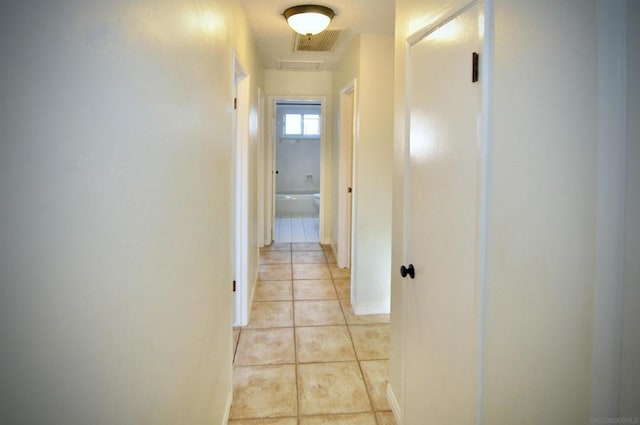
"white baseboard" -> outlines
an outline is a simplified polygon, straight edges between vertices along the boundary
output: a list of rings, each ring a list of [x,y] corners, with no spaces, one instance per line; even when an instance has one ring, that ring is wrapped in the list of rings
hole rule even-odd
[[[223,420],[221,425],[228,425],[229,418],[230,414],[230,411],[233,399],[233,391],[229,391],[227,401],[225,407],[225,414],[224,412]]]
[[[390,314],[390,304],[389,300],[384,301],[380,303],[371,304],[361,303],[353,303],[352,299],[352,305],[353,311],[355,315],[361,315],[384,314]]]
[[[389,384],[387,384],[386,395],[387,400],[394,416],[397,424],[402,425],[402,417],[400,408],[399,404],[391,387]]]

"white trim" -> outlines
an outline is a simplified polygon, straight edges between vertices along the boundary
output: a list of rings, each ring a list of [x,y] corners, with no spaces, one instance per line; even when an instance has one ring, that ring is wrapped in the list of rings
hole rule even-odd
[[[429,24],[416,31],[407,38],[406,40],[409,46],[412,46],[419,42],[430,34],[436,31],[458,17],[463,14],[469,9],[475,6],[475,4],[480,0],[473,0],[461,8],[453,6],[449,8]]]
[[[406,43],[405,66],[404,109],[403,154],[402,163],[403,167],[403,183],[402,187],[403,193],[402,227],[401,258],[402,264],[408,264],[408,249],[409,221],[410,197],[408,187],[410,183],[410,145],[411,107],[412,97],[411,86],[412,78],[411,65],[412,57],[411,44],[407,38]],[[401,322],[402,326],[401,343],[401,363],[400,367],[401,385],[401,397],[402,407],[397,408],[399,412],[406,412],[407,406],[407,356],[408,322],[406,318],[406,307],[408,304],[407,291],[403,286],[402,293],[402,317]],[[402,416],[400,413],[395,417],[399,425],[403,425]]]
[[[392,388],[390,384],[387,384],[386,391],[386,398],[393,414],[397,424],[401,425],[403,424],[402,419],[402,413],[398,402]]]
[[[627,33],[626,2],[622,0],[599,0],[597,4],[598,48],[598,93],[596,211],[596,251],[593,317],[592,358],[591,418],[619,417],[619,408],[623,327],[624,262],[625,254],[625,216],[627,165],[626,159],[627,151]]]
[[[249,301],[248,258],[249,253],[248,242],[248,207],[249,201],[248,196],[248,173],[250,86],[250,78],[238,58],[235,50],[233,50],[232,58],[233,74],[233,95],[237,102],[237,107],[233,114],[233,141],[234,145],[233,154],[234,172],[233,176],[234,188],[234,205],[233,209],[234,231],[234,273],[236,284],[236,289],[234,307],[234,326],[245,326],[249,319]]]
[[[265,119],[264,115],[265,111],[265,99],[262,87],[258,87],[258,93],[257,97],[258,107],[258,171],[258,184],[257,188],[258,196],[258,245],[260,248],[265,246],[267,238],[266,236],[267,226],[266,208],[268,207],[266,192],[266,183],[267,177],[265,173],[266,155],[266,151],[264,125]]]
[[[484,358],[485,336],[485,318],[488,256],[488,222],[489,210],[488,203],[491,186],[489,168],[492,129],[491,124],[493,98],[491,89],[493,85],[494,26],[494,9],[493,0],[485,0],[479,2],[484,19],[482,47],[480,62],[480,79],[482,92],[481,107],[481,124],[479,154],[480,184],[478,196],[478,216],[477,267],[478,282],[477,329],[477,361],[476,384],[476,425],[482,424],[484,397]]]
[[[228,392],[228,394],[227,401],[225,405],[224,416],[223,415],[222,425],[228,425],[230,414],[230,412],[233,400],[233,392],[232,390]]]
[[[365,315],[386,314],[390,314],[390,298],[388,298],[384,301],[379,303],[352,303],[353,311],[355,315]]]

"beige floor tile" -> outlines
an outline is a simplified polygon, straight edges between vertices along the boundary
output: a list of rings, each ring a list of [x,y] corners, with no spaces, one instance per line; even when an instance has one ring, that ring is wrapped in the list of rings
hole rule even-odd
[[[389,412],[380,412],[376,413],[376,416],[378,425],[397,425],[395,418],[392,412],[388,411]]]
[[[292,281],[288,280],[286,281],[258,281],[257,284],[254,296],[254,301],[273,301],[292,300]]]
[[[315,242],[305,243],[307,242],[300,242],[296,243],[292,243],[291,245],[292,251],[321,251],[322,247],[319,243]]]
[[[360,364],[362,372],[364,376],[365,382],[368,389],[371,401],[374,411],[386,411],[391,409],[387,401],[386,394],[389,372],[389,360],[373,360],[371,361],[361,361]]]
[[[295,329],[296,341],[296,355],[298,363],[336,362],[339,361],[352,361],[356,359],[351,339],[346,326],[321,326],[317,327],[298,327]]]
[[[291,243],[274,242],[270,245],[264,247],[260,249],[261,252],[270,251],[291,251]]]
[[[294,299],[299,300],[312,300],[333,299],[337,299],[336,291],[332,281],[330,280],[296,280],[293,285],[294,287]]]
[[[292,280],[292,274],[291,265],[287,264],[267,264],[265,265],[260,265],[259,270],[258,279],[263,281],[272,280]]]
[[[332,415],[301,417],[300,420],[299,425],[376,425],[376,420],[374,415],[369,413],[364,413],[362,414]]]
[[[281,365],[279,366],[246,366],[234,368],[233,402],[231,407],[230,418],[235,419],[258,418],[297,416],[296,371],[295,365]]]
[[[345,318],[348,324],[367,324],[386,323],[390,322],[390,314],[370,315],[355,315],[352,308],[351,303],[349,299],[340,299],[340,303],[342,308],[345,315]]]
[[[328,266],[324,264],[293,264],[293,279],[331,279],[331,275]]]
[[[284,327],[293,327],[293,307],[292,302],[280,301],[275,302],[254,302],[253,305],[248,326],[245,328],[261,328]]]
[[[337,262],[335,254],[330,250],[325,250],[324,252],[327,264],[328,263],[335,263]]]
[[[258,419],[236,420],[230,420],[227,425],[298,425],[297,416],[292,418],[284,418],[262,419]]]
[[[329,267],[331,274],[334,279],[349,278],[350,276],[350,269],[346,268],[340,268],[335,264],[329,264]]]
[[[339,298],[344,299],[350,299],[351,282],[351,278],[343,278],[339,279],[333,279],[336,289]]]
[[[349,328],[358,358],[360,360],[368,360],[389,359],[389,324],[371,324],[369,325],[350,325]]]
[[[338,300],[321,300],[317,301],[295,301],[295,326],[310,326],[333,325],[341,325],[346,323],[339,304]]]
[[[284,364],[295,363],[294,333],[292,328],[277,328],[273,329],[263,329],[253,330],[245,329],[241,334],[236,355],[234,364],[238,366]]]
[[[290,251],[280,250],[274,250],[270,251],[264,251],[260,253],[260,264],[287,264],[291,263],[291,259],[292,259]]]
[[[298,392],[301,415],[311,415],[344,413],[365,412],[370,411],[371,407],[359,366],[356,362],[344,362],[338,363],[298,364]]]
[[[325,254],[321,251],[293,251],[292,256],[292,263],[297,264],[326,264]]]

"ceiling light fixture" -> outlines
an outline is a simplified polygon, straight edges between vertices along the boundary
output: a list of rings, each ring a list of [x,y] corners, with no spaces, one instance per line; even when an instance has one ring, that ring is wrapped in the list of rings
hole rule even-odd
[[[285,10],[283,14],[291,28],[298,33],[309,36],[317,34],[326,29],[335,14],[333,10],[327,7],[318,5],[301,5],[291,7]]]

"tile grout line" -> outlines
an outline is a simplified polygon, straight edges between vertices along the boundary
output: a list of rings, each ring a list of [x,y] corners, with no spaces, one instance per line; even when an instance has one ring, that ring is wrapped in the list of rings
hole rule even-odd
[[[363,369],[362,370],[361,360],[354,343],[350,325],[349,325],[345,311],[342,303],[339,303],[343,315],[347,326],[347,330],[349,334],[350,340],[356,357],[356,361],[362,378],[370,405],[372,414],[374,418],[374,420],[378,425],[377,416],[375,413],[374,405],[370,390],[369,390]],[[334,284],[335,287],[335,281]]]
[[[300,404],[299,379],[298,356],[297,342],[296,331],[296,318],[295,314],[296,310],[295,295],[295,288],[293,272],[293,246],[294,245],[290,244],[290,254],[291,261],[290,265],[291,269],[291,287],[292,307],[293,343],[294,355],[295,367],[294,365],[295,373],[296,397],[296,424],[300,424],[300,412],[301,408]]]

